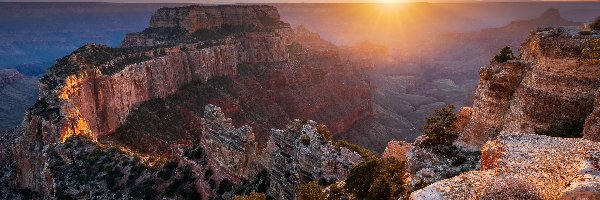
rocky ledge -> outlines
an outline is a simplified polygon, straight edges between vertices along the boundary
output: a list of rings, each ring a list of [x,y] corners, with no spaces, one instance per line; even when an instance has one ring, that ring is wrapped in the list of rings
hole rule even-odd
[[[529,134],[514,133],[500,136],[496,139],[488,142],[482,147],[481,164],[481,170],[468,172],[455,177],[437,182],[425,188],[412,193],[410,199],[578,199],[582,198],[595,199],[599,197],[600,183],[598,177],[600,170],[598,166],[598,152],[600,143],[581,139],[568,139]]]
[[[482,69],[480,73],[481,77],[475,97],[472,117],[464,132],[460,136],[457,142],[460,146],[470,149],[478,149],[487,141],[503,131],[507,133],[532,133],[545,130],[552,126],[564,123],[568,123],[582,126],[594,108],[594,101],[597,91],[600,86],[600,68],[598,50],[600,38],[600,34],[581,35],[578,28],[548,28],[533,33],[520,49],[521,53],[519,58],[503,63],[492,61],[490,65]]]
[[[150,27],[141,32],[127,34],[121,45],[122,47],[149,46],[184,43],[196,42],[201,41],[221,38],[229,36],[239,36],[246,33],[269,32],[276,32],[281,35],[291,32],[289,24],[281,21],[279,14],[276,8],[272,6],[260,5],[226,5],[204,6],[192,5],[192,6],[169,8],[161,8],[153,15],[150,21]]]

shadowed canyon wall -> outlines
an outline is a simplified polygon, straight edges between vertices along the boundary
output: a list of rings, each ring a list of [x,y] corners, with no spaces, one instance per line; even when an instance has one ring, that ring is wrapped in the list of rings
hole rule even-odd
[[[60,59],[41,80],[39,99],[26,115],[23,125],[24,130],[14,146],[17,170],[17,186],[46,194],[52,194],[53,172],[45,166],[49,158],[44,152],[45,147],[65,142],[71,136],[86,135],[95,140],[99,138],[111,145],[130,145],[124,139],[137,145],[129,146],[134,151],[156,148],[163,151],[150,151],[141,153],[172,155],[165,152],[174,152],[177,145],[199,142],[200,135],[193,133],[197,131],[207,134],[208,121],[195,120],[206,117],[204,104],[213,103],[224,107],[225,114],[232,114],[235,124],[248,124],[255,128],[258,143],[254,143],[253,135],[234,144],[217,141],[220,137],[203,136],[200,143],[206,147],[208,152],[219,152],[223,144],[226,148],[245,147],[250,144],[266,144],[272,127],[282,128],[294,118],[323,120],[334,133],[342,133],[352,127],[354,123],[371,115],[370,90],[360,71],[372,65],[367,61],[356,62],[339,56],[337,48],[333,45],[317,46],[328,43],[319,39],[310,41],[302,36],[295,37],[294,31],[285,23],[280,21],[275,8],[268,6],[188,6],[188,7],[160,9],[151,21],[151,27],[139,33],[129,34],[119,49],[93,44],[85,45],[71,54]],[[225,176],[232,181],[246,179],[257,172],[248,174],[236,168],[242,164],[226,165],[222,163],[248,163],[247,156],[232,157],[232,161],[219,160],[217,155],[229,155],[233,153],[220,152],[210,156],[214,166],[226,167]],[[185,124],[184,137],[156,130],[141,133],[144,137],[137,137],[136,132],[145,131],[140,127],[172,121],[183,114]],[[156,121],[149,120],[136,123],[135,116],[144,116],[141,112],[158,99],[167,108],[167,112],[157,113]],[[218,93],[190,93],[194,87],[214,89]],[[167,124],[162,127],[169,131],[178,124]],[[263,156],[256,161],[264,166],[267,159]],[[344,170],[357,163],[360,158],[353,159]],[[337,178],[344,176],[336,173],[330,176]],[[222,14],[214,18],[208,17],[216,13]]]

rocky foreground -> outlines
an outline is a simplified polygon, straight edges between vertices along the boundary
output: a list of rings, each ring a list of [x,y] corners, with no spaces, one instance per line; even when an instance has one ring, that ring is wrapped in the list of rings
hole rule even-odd
[[[406,153],[411,180],[422,180],[432,184],[411,194],[410,199],[600,199],[599,159],[600,143],[598,139],[597,91],[600,86],[600,64],[598,54],[600,38],[599,33],[583,34],[576,28],[550,28],[534,32],[521,48],[521,57],[503,62],[494,60],[480,71],[481,78],[475,96],[473,108],[464,108],[460,111],[469,110],[467,123],[462,124],[455,145],[468,152],[480,153],[479,166],[458,170],[450,163],[442,162],[447,158],[441,155],[417,156],[428,149],[414,146]],[[425,163],[415,169],[409,167],[418,163]],[[449,172],[457,175],[450,178],[444,178]]]

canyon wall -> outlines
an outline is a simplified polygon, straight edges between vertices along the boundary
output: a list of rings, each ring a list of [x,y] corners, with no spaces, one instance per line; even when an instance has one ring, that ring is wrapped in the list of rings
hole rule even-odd
[[[336,133],[347,131],[357,122],[371,115],[369,86],[360,71],[369,66],[369,62],[354,62],[339,57],[335,46],[307,48],[312,45],[294,34],[287,24],[280,21],[275,9],[268,6],[192,6],[188,7],[162,9],[152,18],[151,27],[142,32],[128,35],[124,40],[122,48],[111,48],[103,45],[89,44],[58,60],[41,80],[39,100],[29,109],[24,120],[22,133],[16,141],[14,151],[18,188],[27,188],[45,195],[53,194],[54,171],[46,167],[50,158],[45,152],[47,148],[64,142],[72,136],[84,135],[96,142],[119,146],[135,151],[149,149],[177,152],[180,145],[199,142],[206,151],[209,165],[216,170],[218,184],[226,179],[237,185],[259,174],[259,169],[270,169],[282,160],[272,159],[264,152],[277,156],[279,151],[302,151],[301,157],[290,160],[286,165],[307,165],[300,170],[291,168],[292,173],[308,173],[315,165],[323,170],[314,172],[310,178],[324,177],[328,180],[340,180],[349,168],[360,161],[361,157],[346,149],[343,156],[329,144],[329,149],[320,149],[327,141],[318,142],[306,152],[296,144],[299,139],[287,135],[274,142],[267,142],[267,138],[275,138],[279,132],[267,132],[271,127],[282,128],[293,118],[323,120]],[[147,121],[142,111],[155,109],[156,100],[169,112],[152,113],[153,119]],[[224,106],[224,114],[233,113],[234,119],[225,120],[219,108],[201,109],[211,101]],[[185,138],[163,132],[172,128],[184,129]],[[260,141],[264,144],[276,144],[283,149],[261,150]],[[188,31],[175,37],[170,30],[174,27]],[[161,128],[142,133],[143,137],[136,133],[157,125]],[[210,37],[195,35],[199,31],[210,31]],[[253,126],[239,129],[233,128],[233,123]],[[272,183],[289,184],[286,179],[276,179]],[[178,119],[182,115],[184,119],[175,124],[164,124]],[[189,90],[191,88],[204,88],[206,93]],[[278,143],[293,143],[290,150]],[[291,185],[303,183],[307,178],[302,178]],[[228,27],[236,24],[245,27],[241,29]],[[169,158],[178,158],[171,153],[164,153]],[[215,12],[222,15],[211,19]],[[199,129],[202,135],[194,135]],[[142,120],[135,121],[136,116]]]
[[[590,34],[581,34],[578,28],[550,28],[534,32],[521,48],[520,58],[502,63],[493,62],[481,70],[481,77],[475,97],[474,111],[465,130],[461,131],[455,144],[471,150],[481,150],[480,169],[463,173],[457,176],[436,182],[411,194],[411,199],[597,199],[600,192],[598,173],[598,152],[600,148],[598,141],[598,88],[600,84],[599,40],[600,36],[597,32]],[[543,136],[547,129],[571,137],[583,136],[583,138],[567,138]]]
[[[192,6],[172,8],[161,8],[150,18],[150,28],[180,27],[184,28],[190,33],[203,29],[207,30],[219,28],[225,25],[230,26],[247,26],[262,27],[281,23],[279,14],[276,8],[271,6],[252,6],[230,5],[224,5],[220,6]]]
[[[598,35],[580,35],[578,29],[566,28],[551,28],[533,33],[528,41],[524,43],[520,51],[522,52],[519,59],[500,64],[493,62],[481,71],[481,79],[475,97],[474,114],[466,129],[460,136],[457,142],[461,146],[477,150],[483,143],[501,132],[511,133],[518,132],[533,133],[564,122],[582,124],[594,108],[594,101],[597,89],[600,85],[600,66],[595,58],[589,51],[594,48],[593,41],[597,40]]]

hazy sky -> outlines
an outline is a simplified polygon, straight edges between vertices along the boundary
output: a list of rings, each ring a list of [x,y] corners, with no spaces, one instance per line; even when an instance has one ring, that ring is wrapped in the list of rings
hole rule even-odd
[[[505,2],[509,1],[511,2],[518,1],[516,2],[523,1],[529,2],[536,1],[548,1],[546,0],[223,0],[165,0],[0,0],[0,2],[112,2],[135,3],[270,3],[279,2],[302,3],[302,2],[309,3],[329,3],[347,2],[372,3],[407,2]],[[600,0],[589,0],[598,2]],[[562,0],[565,1],[572,1],[570,0]],[[583,1],[581,0],[573,0],[576,1]]]

